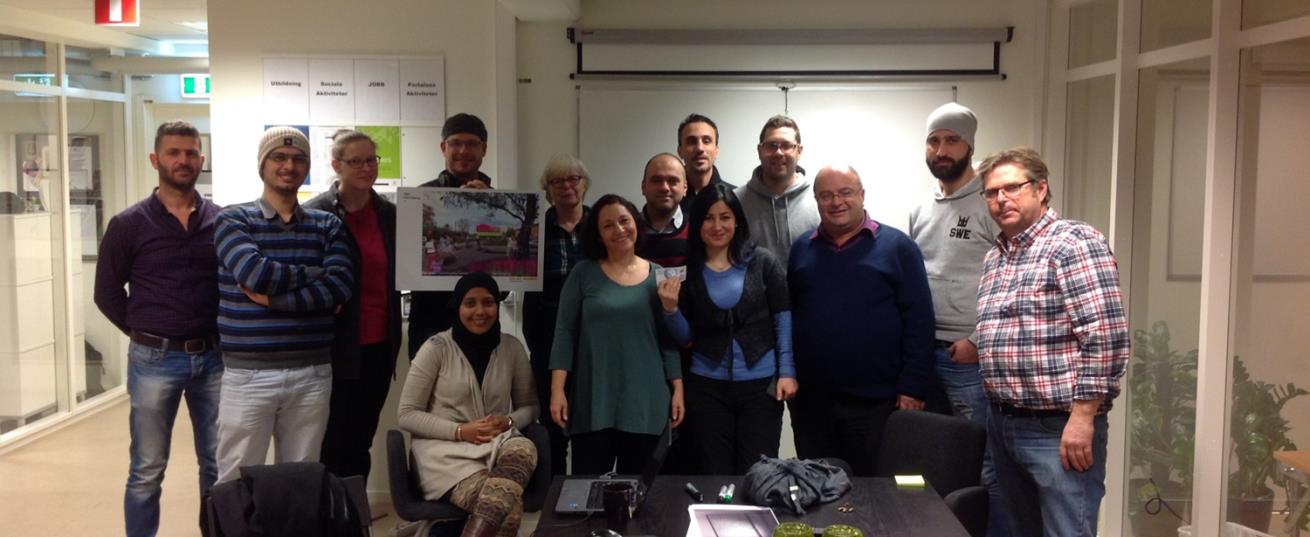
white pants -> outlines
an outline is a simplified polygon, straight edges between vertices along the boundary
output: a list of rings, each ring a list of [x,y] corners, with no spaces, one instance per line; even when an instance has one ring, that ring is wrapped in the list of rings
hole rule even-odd
[[[217,482],[221,483],[238,478],[241,466],[265,464],[270,440],[275,440],[275,459],[276,463],[318,461],[329,413],[332,384],[332,367],[328,364],[289,369],[242,369],[228,368],[223,372],[218,419],[218,440],[216,456],[218,467]]]

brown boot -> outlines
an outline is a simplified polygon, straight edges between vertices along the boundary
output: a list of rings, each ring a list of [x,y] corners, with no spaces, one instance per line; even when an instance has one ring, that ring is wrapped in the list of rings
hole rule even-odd
[[[484,517],[471,513],[461,533],[461,537],[494,537],[500,528],[492,521]]]

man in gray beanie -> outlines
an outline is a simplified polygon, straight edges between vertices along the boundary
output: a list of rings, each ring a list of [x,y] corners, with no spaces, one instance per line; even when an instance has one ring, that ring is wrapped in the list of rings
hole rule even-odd
[[[974,111],[955,103],[946,103],[929,114],[926,130],[926,165],[938,182],[934,197],[910,212],[909,233],[923,253],[936,319],[936,372],[954,415],[966,418],[986,427],[989,404],[983,389],[976,343],[977,293],[985,255],[994,243],[997,233],[995,222],[990,218],[972,162],[977,121]],[[1008,535],[999,509],[1000,501],[990,457],[986,455],[982,479],[991,496],[992,515],[989,521],[989,536],[994,537]]]
[[[488,131],[482,120],[475,115],[464,113],[458,113],[447,118],[442,128],[443,140],[440,145],[447,166],[437,178],[420,185],[422,187],[463,188],[485,189],[490,188],[491,178],[480,170],[487,148]],[[408,348],[411,361],[425,341],[430,337],[450,328],[452,323],[451,311],[448,305],[452,293],[443,291],[412,291],[408,328]]]
[[[218,416],[218,483],[238,478],[240,467],[265,462],[270,439],[276,442],[277,462],[317,461],[328,418],[332,379],[331,353],[335,311],[352,296],[354,281],[350,251],[342,222],[332,213],[301,207],[296,196],[310,169],[310,146],[305,134],[292,127],[272,127],[263,134],[258,151],[259,172],[264,186],[260,199],[227,207],[217,216],[214,239],[218,257],[219,308],[218,329],[224,367]]]

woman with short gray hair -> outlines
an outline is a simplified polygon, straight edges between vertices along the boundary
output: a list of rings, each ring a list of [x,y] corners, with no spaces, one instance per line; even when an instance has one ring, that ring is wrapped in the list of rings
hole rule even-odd
[[[545,223],[543,292],[526,293],[524,307],[524,336],[531,354],[531,363],[542,408],[549,408],[550,386],[549,364],[561,291],[565,280],[573,268],[583,257],[580,239],[581,225],[590,208],[582,203],[591,181],[585,164],[572,154],[558,154],[551,158],[538,181],[552,207],[545,212]],[[543,412],[541,422],[548,430],[551,442],[551,467],[555,475],[564,475],[568,441],[561,429]]]

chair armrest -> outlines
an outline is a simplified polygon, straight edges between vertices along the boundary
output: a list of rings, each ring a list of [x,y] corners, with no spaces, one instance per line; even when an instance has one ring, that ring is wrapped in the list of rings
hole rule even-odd
[[[553,477],[550,463],[551,455],[549,436],[545,427],[537,423],[533,423],[523,428],[521,433],[532,441],[537,451],[537,464],[533,474],[524,492],[523,500],[525,512],[537,512],[543,508]]]
[[[972,537],[983,537],[987,534],[989,511],[989,497],[987,489],[982,486],[971,486],[958,489],[946,495],[943,499],[948,507],[961,523]]]

